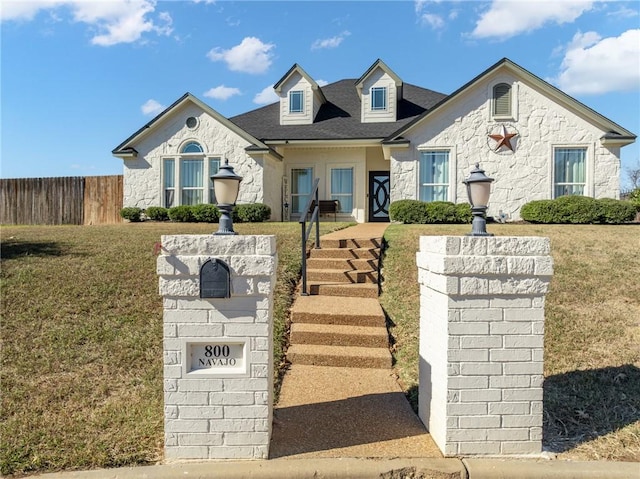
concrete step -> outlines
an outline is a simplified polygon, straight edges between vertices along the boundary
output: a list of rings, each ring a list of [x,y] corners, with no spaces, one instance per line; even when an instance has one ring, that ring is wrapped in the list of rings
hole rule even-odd
[[[344,283],[330,282],[308,281],[307,285],[309,294],[314,295],[333,296],[337,296],[357,298],[377,298],[379,294],[379,284],[361,283]]]
[[[365,271],[360,271],[354,270],[348,271],[337,269],[307,269],[307,277],[308,281],[320,281],[346,283],[367,283],[378,284],[378,272],[373,270]]]
[[[307,269],[331,269],[347,271],[352,270],[361,270],[365,271],[376,270],[378,269],[378,259],[359,259],[337,258],[312,258],[307,258]]]
[[[382,238],[349,239],[328,239],[322,238],[320,243],[322,248],[375,248],[380,249],[382,246]]]
[[[296,344],[312,344],[319,345],[373,347],[387,348],[389,343],[387,329],[383,326],[377,327],[334,325],[301,323],[293,323],[291,327],[291,343]]]
[[[298,296],[291,309],[291,319],[293,323],[303,323],[381,327],[386,327],[385,315],[377,299],[369,298],[358,298],[319,296]]]
[[[287,352],[287,359],[294,364],[299,364],[323,366],[366,368],[384,369],[391,368],[391,355],[388,348],[371,348],[365,347],[343,346],[312,345],[304,344],[291,344]]]
[[[374,248],[324,248],[318,249],[312,248],[310,251],[310,258],[336,258],[359,259],[379,259],[379,250]]]

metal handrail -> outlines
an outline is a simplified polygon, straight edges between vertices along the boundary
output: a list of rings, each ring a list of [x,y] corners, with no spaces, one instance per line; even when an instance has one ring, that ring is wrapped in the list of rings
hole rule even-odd
[[[307,202],[300,216],[299,222],[301,226],[302,268],[302,289],[301,296],[308,296],[307,285],[307,253],[306,246],[312,228],[315,222],[316,227],[315,242],[314,249],[320,249],[320,240],[319,223],[318,219],[319,215],[319,201],[318,190],[319,178],[316,178]],[[312,203],[314,206],[308,226],[307,228],[307,218],[310,213]]]

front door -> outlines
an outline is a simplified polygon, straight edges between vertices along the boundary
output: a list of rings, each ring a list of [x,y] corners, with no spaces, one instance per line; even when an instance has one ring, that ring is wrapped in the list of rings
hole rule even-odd
[[[369,222],[389,222],[390,189],[390,171],[371,171],[369,174]]]

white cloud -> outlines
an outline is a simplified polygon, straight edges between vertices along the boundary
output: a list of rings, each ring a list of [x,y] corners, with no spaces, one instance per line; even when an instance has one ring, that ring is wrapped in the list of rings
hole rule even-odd
[[[577,33],[567,47],[558,78],[551,80],[564,91],[571,94],[599,94],[612,91],[631,91],[640,89],[640,29],[626,31],[617,37],[601,38],[596,32]]]
[[[235,46],[228,50],[224,50],[219,47],[214,48],[208,52],[207,57],[213,61],[224,61],[230,70],[253,74],[258,74],[263,73],[269,68],[272,63],[273,55],[271,51],[275,46],[274,44],[264,43],[259,39],[254,37],[245,37],[240,44]]]
[[[166,107],[154,99],[150,99],[141,106],[141,110],[144,115],[152,115],[154,116],[162,112]]]
[[[110,46],[121,43],[130,43],[140,40],[144,33],[153,32],[159,35],[169,35],[173,30],[171,16],[165,12],[160,12],[155,20],[149,16],[155,12],[156,0],[91,1],[83,0],[46,0],[21,2],[13,1],[3,3],[0,15],[2,20],[32,20],[37,13],[42,10],[52,11],[64,6],[71,9],[73,21],[86,24],[94,28],[98,33],[92,37],[91,43],[95,45]]]
[[[420,22],[424,25],[428,25],[434,29],[440,29],[444,27],[445,23],[442,17],[438,15],[434,14],[425,13],[420,16]]]
[[[494,38],[505,39],[540,28],[547,23],[555,23],[559,24],[571,22],[593,8],[594,0],[571,0],[536,2],[531,1],[493,0],[489,10],[481,15],[471,36],[477,38]]]
[[[313,50],[329,48],[335,48],[339,46],[348,35],[352,34],[348,31],[345,31],[331,38],[323,39],[319,39],[313,42],[311,49]]]
[[[225,85],[221,85],[210,89],[204,93],[205,97],[211,98],[219,100],[226,100],[236,95],[240,95],[241,91],[237,88],[231,87],[226,87]]]
[[[262,91],[255,95],[254,100],[253,98],[253,103],[257,104],[262,105],[273,103],[279,100],[278,96],[275,92],[273,88],[273,83],[262,90]]]
[[[320,79],[315,82],[321,87],[326,85],[330,83],[326,80]]]

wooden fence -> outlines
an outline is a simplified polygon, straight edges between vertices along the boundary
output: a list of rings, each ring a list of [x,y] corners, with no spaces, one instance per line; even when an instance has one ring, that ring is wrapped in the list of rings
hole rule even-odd
[[[6,179],[0,179],[0,224],[41,224],[45,225],[66,224],[83,225],[120,223],[122,220],[119,214],[123,204],[123,178],[120,174],[113,176]]]

